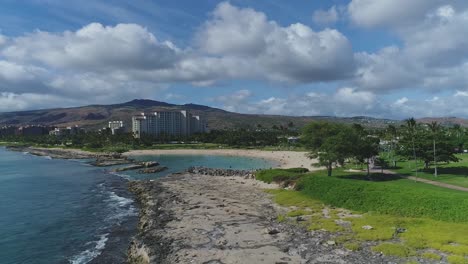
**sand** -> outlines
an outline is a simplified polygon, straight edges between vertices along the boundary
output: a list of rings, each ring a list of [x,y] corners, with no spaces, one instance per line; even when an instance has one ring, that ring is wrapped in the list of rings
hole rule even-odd
[[[233,149],[185,149],[163,150],[153,149],[155,150],[135,150],[124,153],[124,155],[128,156],[151,155],[212,155],[235,156],[239,156],[259,158],[272,161],[277,164],[277,167],[284,168],[290,168],[303,167],[312,170],[320,169],[312,165],[318,161],[308,158],[307,152],[286,151],[269,151],[255,150]]]

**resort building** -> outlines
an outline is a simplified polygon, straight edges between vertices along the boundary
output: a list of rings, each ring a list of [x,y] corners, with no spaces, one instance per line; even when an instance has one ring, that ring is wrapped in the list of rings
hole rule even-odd
[[[179,111],[159,111],[145,114],[145,113],[132,117],[132,131],[135,137],[138,138],[144,134],[158,136],[162,135],[181,136],[189,136],[195,133],[202,133],[206,132],[206,123],[199,116],[195,116],[185,110]]]
[[[110,129],[112,135],[121,134],[125,132],[125,129],[123,121],[110,121],[108,124],[108,129]]]
[[[76,135],[84,132],[84,129],[79,127],[78,125],[74,125],[76,126],[71,126],[64,128],[54,128],[54,129],[49,131],[49,135],[57,136]]]
[[[16,135],[25,136],[37,136],[46,135],[50,132],[49,131],[51,128],[45,126],[35,125],[27,125],[29,126],[24,126],[18,127],[18,128],[15,133]]]
[[[17,130],[17,127],[13,126],[4,126],[0,128],[0,136],[8,136],[15,135]]]

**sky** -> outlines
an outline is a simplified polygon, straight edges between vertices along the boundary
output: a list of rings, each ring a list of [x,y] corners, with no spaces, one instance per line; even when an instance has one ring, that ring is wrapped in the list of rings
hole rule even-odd
[[[135,99],[150,99],[178,104],[195,103],[242,113],[273,114],[303,116],[309,115],[366,116],[400,119],[411,117],[468,117],[468,0],[322,0],[318,1],[240,0],[223,1],[201,0],[159,0],[86,0],[76,1],[54,0],[0,0],[0,112],[126,102]]]

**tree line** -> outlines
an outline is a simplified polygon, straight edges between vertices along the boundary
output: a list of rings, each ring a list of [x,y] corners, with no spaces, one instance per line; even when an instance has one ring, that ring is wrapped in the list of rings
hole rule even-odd
[[[318,159],[320,166],[325,166],[330,177],[334,166],[344,165],[347,161],[354,160],[367,166],[367,173],[370,174],[370,162],[377,162],[381,167],[387,166],[386,161],[378,156],[381,151],[385,151],[390,155],[391,166],[396,167],[398,158],[414,161],[414,167],[417,173],[418,164],[420,160],[428,170],[432,164],[434,168],[434,173],[437,177],[437,164],[443,162],[458,162],[456,154],[462,152],[468,145],[468,131],[458,125],[449,128],[442,126],[436,122],[428,124],[417,123],[414,118],[406,119],[403,125],[399,126],[389,125],[386,129],[374,130],[369,130],[357,124],[351,126],[337,123],[321,122],[310,123],[303,128],[301,141],[310,151],[310,157]]]
[[[213,130],[208,133],[195,134],[190,136],[182,136],[163,134],[157,136],[144,134],[139,138],[135,138],[132,133],[124,133],[113,135],[108,131],[90,131],[69,135],[63,135],[59,136],[51,135],[32,136],[6,135],[0,136],[0,141],[15,142],[22,144],[29,144],[49,146],[54,146],[61,145],[78,148],[85,148],[98,150],[104,148],[113,148],[118,150],[119,146],[124,149],[132,149],[147,148],[157,144],[162,144],[178,142],[179,143],[211,143],[229,146],[230,147],[253,147],[276,146],[286,142],[288,136],[295,135],[299,132],[283,130],[257,130],[237,129],[235,130]]]

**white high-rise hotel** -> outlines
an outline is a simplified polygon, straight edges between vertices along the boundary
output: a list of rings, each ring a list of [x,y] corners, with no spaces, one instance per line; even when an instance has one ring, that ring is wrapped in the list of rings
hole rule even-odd
[[[180,136],[189,136],[195,133],[202,133],[206,132],[206,123],[199,116],[195,116],[185,110],[179,111],[159,111],[151,113],[143,113],[132,117],[132,130],[135,137],[138,138],[145,134],[158,136],[162,134]]]

